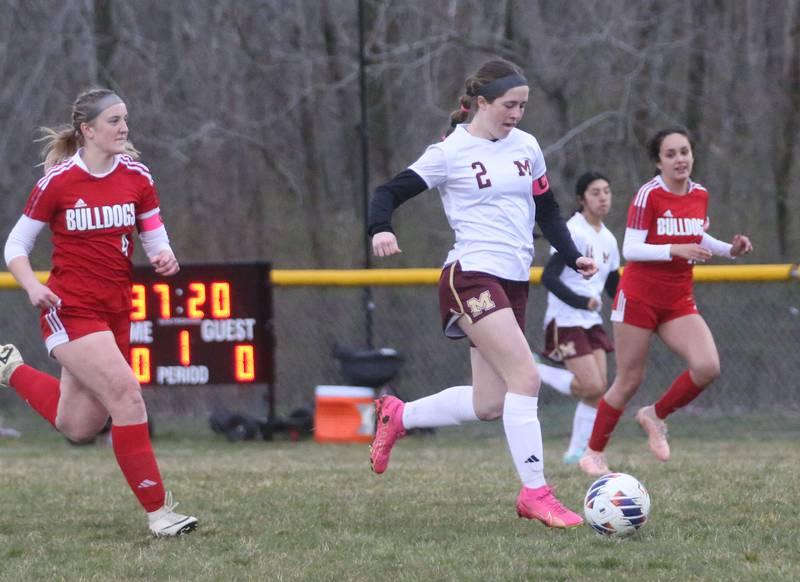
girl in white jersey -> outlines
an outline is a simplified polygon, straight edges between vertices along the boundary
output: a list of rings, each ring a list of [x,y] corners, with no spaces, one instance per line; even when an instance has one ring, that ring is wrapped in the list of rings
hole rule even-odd
[[[573,527],[582,523],[582,518],[559,503],[544,479],[541,430],[537,415],[539,377],[523,332],[533,249],[533,227],[537,222],[547,238],[564,255],[566,264],[589,278],[597,269],[594,261],[577,252],[548,185],[543,155],[535,137],[516,128],[527,104],[529,88],[518,67],[504,60],[488,61],[466,81],[466,94],[460,98],[460,109],[451,114],[451,131],[444,141],[433,145],[408,169],[377,189],[370,204],[369,228],[375,256],[387,256],[401,252],[391,226],[391,212],[408,199],[428,189],[438,187],[449,223],[455,232],[455,244],[446,259],[439,286],[443,331],[449,338],[469,338],[474,386],[452,387],[408,404],[388,395],[376,402],[377,430],[371,449],[371,465],[376,474],[385,472],[394,443],[405,434],[406,429],[452,425],[467,421],[503,419],[508,445],[523,486],[516,501],[518,516],[541,521],[550,527]],[[470,112],[475,112],[470,124],[463,124]]]
[[[611,207],[612,195],[608,179],[600,173],[591,171],[584,173],[576,182],[576,193],[581,208],[566,222],[578,249],[586,256],[593,258],[598,265],[598,273],[588,281],[565,267],[562,255],[552,248],[550,258],[542,273],[542,283],[549,290],[544,324],[545,330],[545,356],[566,366],[566,370],[539,362],[538,369],[543,381],[565,395],[573,394],[580,399],[575,410],[571,440],[562,461],[568,464],[576,464],[587,446],[597,412],[597,405],[607,385],[607,353],[613,351],[613,344],[603,329],[601,311],[603,290],[613,299],[619,279],[620,258],[616,237],[602,224]]]

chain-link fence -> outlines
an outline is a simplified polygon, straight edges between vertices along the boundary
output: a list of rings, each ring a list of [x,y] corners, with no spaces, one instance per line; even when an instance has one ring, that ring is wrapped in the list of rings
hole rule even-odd
[[[726,416],[800,412],[800,287],[795,281],[738,283],[695,283],[696,302],[714,334],[722,361],[722,376],[709,391],[694,402],[688,411]],[[298,406],[312,405],[315,385],[336,384],[344,381],[333,353],[336,348],[364,349],[367,343],[365,293],[362,287],[276,287],[274,296],[277,349],[277,411],[284,414]],[[395,348],[405,360],[400,372],[391,383],[405,399],[415,399],[450,386],[470,383],[468,343],[446,339],[440,331],[437,297],[435,286],[372,287],[374,346]],[[185,417],[204,421],[215,407],[265,412],[264,388],[219,386],[186,388],[160,387],[146,390],[150,412],[157,418]],[[0,299],[4,308],[0,311],[1,343],[15,342],[30,364],[57,374],[57,367],[46,355],[40,339],[37,315],[21,290],[1,290]],[[655,338],[649,358],[646,380],[630,407],[655,399],[684,368],[684,363]],[[539,285],[531,285],[526,333],[533,350],[543,346],[542,318],[546,301],[546,290]],[[24,406],[16,395],[6,390],[0,391],[0,411],[7,416],[19,415]],[[570,400],[544,387],[541,393],[542,407],[572,404]],[[609,377],[613,379],[614,363],[609,357]]]

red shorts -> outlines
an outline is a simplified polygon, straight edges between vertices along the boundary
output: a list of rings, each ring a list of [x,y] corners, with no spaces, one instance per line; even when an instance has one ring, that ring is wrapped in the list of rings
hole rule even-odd
[[[624,323],[647,329],[654,330],[664,323],[687,315],[699,313],[691,292],[669,307],[658,306],[638,299],[626,297],[623,290],[619,289],[615,297],[610,318],[611,322]]]
[[[460,264],[457,260],[443,269],[439,282],[439,298],[442,327],[446,336],[452,339],[459,339],[466,336],[457,323],[460,317],[467,317],[473,324],[487,315],[501,309],[510,307],[520,328],[524,333],[525,325],[525,314],[529,290],[529,283],[503,279],[493,275],[476,271],[462,271]]]
[[[588,329],[581,327],[557,327],[554,318],[548,324],[545,331],[545,344],[544,355],[548,358],[557,362],[562,362],[569,359],[592,354],[594,350],[601,349],[608,353],[614,350],[613,343],[600,324],[595,325]]]
[[[53,348],[68,342],[99,331],[111,331],[114,336],[116,343],[126,360],[130,358],[130,312],[98,312],[81,308],[71,307],[53,308],[41,312],[40,323],[48,354],[52,354]]]

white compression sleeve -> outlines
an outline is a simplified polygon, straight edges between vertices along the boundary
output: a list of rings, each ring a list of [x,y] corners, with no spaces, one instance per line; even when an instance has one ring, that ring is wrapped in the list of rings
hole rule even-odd
[[[165,228],[163,225],[158,228],[153,230],[145,231],[139,233],[139,237],[146,255],[151,258],[163,250],[171,250],[167,233]]]
[[[24,215],[23,214],[10,232],[4,248],[4,257],[6,265],[12,260],[20,256],[29,256],[36,239],[46,223],[41,221],[35,220]]]
[[[648,230],[644,230],[627,228],[625,232],[623,244],[623,255],[626,260],[633,261],[670,261],[672,257],[670,254],[671,244],[650,244],[645,242]]]
[[[704,233],[700,242],[700,246],[712,252],[713,255],[729,258],[733,258],[731,252],[732,244],[717,239],[706,233]]]

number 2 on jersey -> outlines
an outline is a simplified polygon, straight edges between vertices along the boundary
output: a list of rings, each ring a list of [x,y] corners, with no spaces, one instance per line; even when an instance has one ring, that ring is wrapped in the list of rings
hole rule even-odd
[[[472,169],[479,169],[480,171],[475,175],[478,185],[479,189],[487,188],[491,186],[491,181],[487,175],[487,171],[485,167],[481,162],[478,161],[471,164]]]

